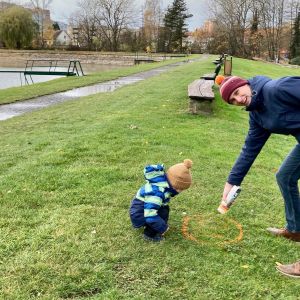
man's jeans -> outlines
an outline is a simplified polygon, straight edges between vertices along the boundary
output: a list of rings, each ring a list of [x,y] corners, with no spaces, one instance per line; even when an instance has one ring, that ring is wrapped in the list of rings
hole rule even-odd
[[[300,232],[300,201],[298,184],[298,180],[300,177],[300,144],[297,144],[294,149],[290,152],[283,162],[281,166],[276,175],[276,178],[285,203],[285,210],[287,225],[286,227],[288,231],[293,232]]]

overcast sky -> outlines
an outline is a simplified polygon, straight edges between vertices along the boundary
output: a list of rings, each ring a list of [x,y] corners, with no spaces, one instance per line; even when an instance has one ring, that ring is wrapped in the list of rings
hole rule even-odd
[[[67,23],[68,18],[71,14],[77,10],[77,0],[53,0],[49,8],[51,12],[51,18],[56,21],[60,21],[66,23]],[[193,30],[203,24],[203,21],[207,19],[205,1],[207,0],[186,0],[187,6],[189,10],[189,13],[193,14],[193,17],[189,18],[189,30]],[[162,0],[162,4],[164,8],[165,8],[174,1],[172,0]],[[19,4],[31,1],[27,0],[12,0],[12,2]],[[146,0],[134,0],[141,8],[145,1]]]

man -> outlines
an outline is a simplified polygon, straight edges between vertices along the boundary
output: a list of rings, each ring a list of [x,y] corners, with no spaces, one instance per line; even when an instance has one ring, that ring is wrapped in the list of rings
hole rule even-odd
[[[233,167],[229,175],[223,191],[223,200],[225,200],[228,193],[234,185],[240,185],[257,156],[272,133],[287,135],[293,135],[298,143],[295,146],[285,159],[276,175],[277,182],[284,199],[285,206],[286,228],[268,228],[267,230],[274,235],[283,237],[300,243],[300,201],[298,185],[298,181],[300,176],[300,77],[285,77],[274,80],[263,76],[257,76],[248,80],[235,76],[225,78],[220,87],[220,93],[224,101],[230,104],[238,106],[245,106],[247,111],[249,111],[249,130],[242,150]],[[299,267],[296,271],[300,275]]]

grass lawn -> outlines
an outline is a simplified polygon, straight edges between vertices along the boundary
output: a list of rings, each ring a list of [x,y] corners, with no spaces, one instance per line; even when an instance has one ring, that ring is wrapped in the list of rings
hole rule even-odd
[[[1,205],[0,214],[0,299],[219,299],[299,299],[300,281],[281,276],[275,269],[275,262],[289,263],[300,259],[300,246],[286,240],[272,237],[265,230],[266,226],[284,226],[283,202],[275,180],[275,173],[283,159],[296,142],[292,137],[274,135],[268,142],[243,183],[243,191],[227,215],[220,215],[216,212],[228,173],[239,152],[248,128],[247,111],[223,104],[217,92],[213,116],[207,117],[188,114],[187,84],[214,69],[211,58],[181,66],[158,76],[112,92],[90,96],[0,122],[0,201]],[[149,163],[164,163],[167,167],[186,158],[193,159],[193,186],[172,200],[169,225],[171,229],[162,243],[155,244],[142,240],[140,231],[132,230],[128,215],[128,208],[132,197],[143,183],[143,167]],[[286,67],[234,58],[233,73],[241,76],[268,75],[275,78],[286,75],[300,75],[300,70]],[[53,90],[54,82],[41,85]]]

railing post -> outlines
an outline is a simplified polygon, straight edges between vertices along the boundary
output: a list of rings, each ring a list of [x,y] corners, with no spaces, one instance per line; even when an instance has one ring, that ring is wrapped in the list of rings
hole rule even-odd
[[[224,75],[227,76],[231,76],[232,72],[232,57],[231,55],[230,60],[226,55],[224,63]]]

